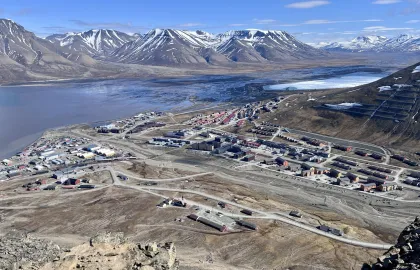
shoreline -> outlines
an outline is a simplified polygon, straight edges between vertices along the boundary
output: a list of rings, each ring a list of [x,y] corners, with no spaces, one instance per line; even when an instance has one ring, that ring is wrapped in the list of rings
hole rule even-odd
[[[0,155],[0,158],[8,158],[21,151],[38,140],[47,132],[62,128],[68,128],[74,125],[87,125],[91,126],[96,123],[111,122],[130,117],[144,111],[139,110],[135,113],[128,113],[127,116],[115,118],[111,118],[90,122],[82,122],[68,125],[64,125],[56,127],[48,128],[38,133],[39,135],[36,139],[22,143],[18,142],[24,138],[19,138],[12,143],[20,144],[12,150]],[[222,101],[217,103],[202,101],[204,102],[194,103],[194,102],[186,107],[181,108],[177,107],[170,108],[169,110],[158,109],[168,113],[180,113],[190,111],[195,107],[205,104],[202,108],[204,110],[208,107],[218,104],[217,106],[223,105]],[[339,70],[335,74],[325,74],[323,75],[315,74],[310,78],[306,78],[302,81],[318,78],[333,78],[339,76],[343,76],[343,74],[351,74],[355,72],[361,72],[353,69],[357,67],[362,67],[362,69],[379,69],[369,66],[365,66],[355,65],[343,71],[344,70]],[[318,89],[304,90],[300,89],[287,91],[275,89],[271,90],[262,88],[264,86],[269,86],[277,83],[273,82],[257,83],[266,94],[275,95],[289,94],[294,91],[299,92],[307,92],[307,93],[326,90],[327,89]],[[101,81],[120,80],[138,80],[138,78],[120,78],[118,79],[112,78],[106,79],[87,79],[83,80],[73,79],[66,79],[54,81],[49,81],[50,85],[66,83],[85,83]],[[24,85],[11,85],[5,87],[36,86],[43,86],[45,81]],[[239,74],[233,75],[231,74],[227,74],[223,76],[239,76]],[[30,134],[25,137],[33,137],[35,134]],[[145,111],[152,111],[155,109],[148,109]],[[203,76],[212,76],[210,75],[200,75]],[[224,102],[224,106],[228,103]],[[195,76],[188,76],[190,78]],[[244,85],[250,84],[248,82]],[[312,68],[308,68],[309,71]],[[262,97],[266,95],[261,95]]]
[[[226,70],[222,69],[218,72],[215,72],[210,69],[202,70],[185,70],[185,73],[180,72],[179,74],[173,75],[157,75],[135,76],[133,73],[126,77],[117,75],[105,77],[87,78],[63,78],[40,80],[21,82],[8,82],[0,84],[0,87],[21,87],[44,86],[50,86],[55,84],[68,83],[85,83],[101,81],[116,80],[143,80],[168,79],[185,78],[197,76],[240,76],[258,73],[268,73],[277,71],[279,72],[289,70],[301,70],[319,68],[337,68],[342,67],[351,68],[364,67],[372,69],[378,69],[383,70],[395,68],[395,65],[378,67],[377,65],[373,64],[365,63],[362,61],[350,61],[351,65],[345,65],[345,62],[333,62],[331,63],[320,63],[316,64],[302,63],[286,63],[286,66],[278,65],[271,65],[267,67],[259,67],[252,69],[244,69],[240,68],[235,70],[229,69]]]
[[[12,154],[7,153],[3,154],[0,154],[0,160],[8,159],[14,156],[36,142],[46,134],[46,133],[51,132],[58,131],[61,129],[69,129],[75,127],[86,125],[91,127],[97,124],[105,122],[113,122],[132,117],[141,113],[149,112],[147,111],[138,111],[138,112],[129,116],[117,118],[103,120],[90,122],[83,122],[75,124],[59,126],[57,127],[48,128],[38,133],[28,135],[22,138],[36,136],[36,139],[32,139],[30,143],[22,143],[14,150]],[[176,114],[191,113],[195,111],[207,110],[209,109],[226,106],[232,106],[232,104],[228,103],[223,104],[219,103],[220,104],[210,107],[211,103],[207,103],[199,104],[201,103],[196,103],[184,108],[173,108],[167,111],[163,111],[167,114],[170,113]],[[197,106],[202,106],[200,105],[207,104],[200,109],[194,110]],[[22,140],[21,138],[16,141]]]

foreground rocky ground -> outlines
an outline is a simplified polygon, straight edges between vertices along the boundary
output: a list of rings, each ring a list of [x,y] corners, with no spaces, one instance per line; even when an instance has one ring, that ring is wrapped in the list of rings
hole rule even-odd
[[[48,261],[52,260],[58,256],[62,251],[60,247],[50,241],[46,241],[28,236],[27,234],[22,232],[13,231],[0,238],[0,269],[37,269]]]
[[[368,266],[364,266],[364,270],[368,269],[379,270],[415,270],[420,269],[420,219],[418,216],[413,223],[406,227],[400,235],[395,246],[394,246],[382,256],[378,258],[378,261],[372,267]]]
[[[0,238],[0,269],[37,269],[41,270],[58,269],[118,269],[161,270],[179,270],[179,262],[176,257],[176,249],[173,243],[158,244],[154,243],[145,245],[141,244],[136,244],[127,240],[123,233],[113,233],[105,232],[99,233],[90,239],[89,243],[76,246],[71,249],[63,249],[49,241],[33,238],[22,232],[13,231]],[[378,258],[377,262],[371,266],[367,264],[363,266],[362,270],[415,270],[420,269],[420,220],[418,216],[414,222],[405,228],[398,239],[397,244],[389,250],[382,256]]]
[[[100,233],[90,239],[89,243],[76,246],[71,249],[63,249],[51,242],[31,237],[23,233],[14,232],[6,235],[0,239],[0,269],[40,269],[44,270],[55,269],[84,269],[88,270],[92,269],[117,269],[166,270],[177,270],[179,264],[176,258],[176,250],[173,243],[167,243],[160,245],[153,243],[145,245],[132,243],[125,238],[123,233]]]

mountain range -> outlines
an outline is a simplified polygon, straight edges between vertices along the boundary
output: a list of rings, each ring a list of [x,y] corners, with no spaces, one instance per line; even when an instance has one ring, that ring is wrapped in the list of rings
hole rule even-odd
[[[315,60],[329,60],[333,51],[420,51],[418,38],[406,35],[393,39],[381,37],[359,37],[350,42],[325,44],[316,48],[298,40],[289,33],[282,31],[253,29],[228,31],[220,34],[213,34],[203,31],[191,31],[172,29],[154,29],[144,34],[129,34],[110,29],[99,29],[76,33],[56,34],[43,38],[37,36],[12,20],[0,19],[0,83],[69,78],[115,77],[148,76],[177,74],[181,73],[186,74],[191,71],[247,69],[257,67],[264,69],[268,67],[283,66],[287,63],[294,64],[298,61],[311,62]]]
[[[2,52],[12,60],[24,66],[33,65],[46,60],[47,55],[52,55],[64,62],[71,61],[86,56],[99,60],[122,63],[149,65],[176,66],[187,64],[219,65],[240,62],[250,63],[255,62],[262,63],[296,59],[308,59],[328,55],[324,51],[314,48],[299,41],[289,34],[282,31],[273,31],[253,30],[231,31],[221,34],[215,35],[202,31],[189,31],[170,29],[154,29],[143,35],[139,34],[131,35],[118,31],[107,29],[90,30],[85,32],[60,34],[54,34],[42,39],[28,31],[22,26],[10,20],[0,19],[0,36],[2,44]]]
[[[76,33],[55,34],[42,38],[27,30],[22,26],[8,19],[0,19],[0,82],[10,82],[64,78],[119,77],[134,74],[166,73],[170,71],[174,73],[184,70],[202,70],[220,68],[242,68],[250,64],[262,66],[282,64],[286,61],[309,60],[324,58],[330,54],[326,51],[312,47],[298,40],[288,33],[283,31],[246,30],[232,31],[214,35],[203,31],[190,31],[171,29],[154,29],[145,34],[129,34],[110,29],[99,29]]]
[[[408,34],[402,34],[396,37],[389,38],[382,36],[361,36],[357,37],[350,41],[339,42],[321,43],[314,46],[327,51],[334,52],[401,52],[409,53],[416,52],[420,52],[420,36],[416,36]]]

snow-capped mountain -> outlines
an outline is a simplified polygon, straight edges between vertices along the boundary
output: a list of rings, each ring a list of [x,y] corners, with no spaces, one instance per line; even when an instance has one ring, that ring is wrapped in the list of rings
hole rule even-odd
[[[227,56],[232,60],[239,59],[244,56],[252,62],[271,61],[275,62],[292,59],[301,59],[325,56],[325,52],[319,50],[304,43],[299,41],[287,32],[281,31],[249,29],[250,30],[229,31],[223,34],[217,35],[221,43],[217,48],[219,52],[227,52]],[[243,50],[247,51],[241,56],[237,54],[244,53]]]
[[[233,37],[228,39],[217,47],[217,51],[224,55],[231,60],[235,62],[251,62],[260,63],[267,62],[267,59],[263,58],[252,46],[252,45],[245,41],[235,38],[237,37]]]
[[[218,39],[217,35],[212,34],[204,31],[198,30],[194,31],[183,31],[183,32],[187,33],[197,39],[201,40],[203,43],[204,44],[209,47],[213,47],[219,43],[219,39]]]
[[[187,66],[196,65],[204,67],[209,65],[222,66],[234,66],[238,63],[274,63],[288,60],[305,59],[323,56],[329,54],[322,50],[316,49],[297,40],[288,33],[280,31],[247,30],[231,31],[222,34],[216,35],[203,31],[189,31],[170,29],[154,29],[144,35],[140,34],[129,35],[122,32],[111,30],[92,30],[78,33],[56,34],[43,38],[39,38],[33,33],[26,30],[21,26],[9,20],[0,20],[0,64],[5,63],[15,65],[32,66],[36,65],[38,69],[49,69],[50,74],[63,71],[70,72],[75,68],[80,72],[87,72],[86,67],[111,66],[115,68],[111,62],[148,65],[167,66]],[[59,67],[55,65],[65,65],[67,68]]]
[[[162,65],[187,64],[203,64],[207,63],[212,64],[216,63],[221,64],[226,64],[230,62],[244,62],[261,63],[270,61],[275,62],[290,59],[302,59],[322,56],[328,54],[324,51],[316,49],[297,40],[288,33],[280,31],[247,30],[235,31],[230,31],[216,36],[206,32],[200,31],[185,31],[169,29],[154,29],[141,38],[126,44],[112,53],[110,58],[114,61],[129,63],[154,64]]]
[[[25,66],[36,65],[40,64],[43,65],[52,63],[71,64],[71,62],[56,53],[53,45],[49,42],[38,37],[33,33],[28,31],[22,26],[8,19],[0,19],[0,53],[16,63]]]
[[[415,36],[408,34],[403,34],[397,37],[388,39],[388,40],[385,45],[387,46],[384,49],[388,51],[405,52],[420,52],[420,36]]]
[[[155,29],[150,31],[143,37],[128,43],[113,52],[110,56],[110,60],[127,63],[134,63],[152,65],[172,65],[195,64],[205,64],[210,62],[210,60],[217,58],[219,62],[229,62],[226,58],[216,52],[212,47],[215,42],[210,34],[200,31],[185,31],[169,29]]]
[[[139,38],[139,35],[133,36],[119,31],[103,29],[97,30],[91,30],[83,32],[77,33],[56,34],[46,37],[46,39],[57,45],[66,49],[71,52],[79,52],[84,53],[88,55],[96,57],[101,56],[106,56],[116,49],[128,42]]]
[[[350,41],[328,43],[324,44],[326,43],[321,44],[320,48],[327,50],[334,51],[344,51],[359,52],[372,50],[376,47],[382,45],[388,40],[386,37],[380,36],[359,36]]]
[[[394,38],[389,38],[382,36],[361,36],[354,39],[350,41],[339,42],[325,43],[320,43],[317,47],[329,51],[357,52],[420,52],[420,37],[418,37],[406,34],[403,34]]]

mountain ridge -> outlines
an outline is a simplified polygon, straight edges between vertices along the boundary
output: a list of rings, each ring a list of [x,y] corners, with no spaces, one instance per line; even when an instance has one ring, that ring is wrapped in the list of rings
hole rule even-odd
[[[408,53],[415,52],[420,52],[420,36],[418,36],[407,34],[401,34],[398,36],[389,38],[382,36],[360,36],[355,38],[350,41],[320,43],[314,46],[317,48],[333,52],[379,52],[404,52]]]
[[[110,29],[94,29],[86,31],[77,33],[71,32],[64,34],[54,34],[46,37],[45,39],[50,41],[60,47],[63,47],[67,49],[72,52],[81,52],[93,57],[105,56],[110,54],[113,51],[128,42],[136,39],[136,37],[127,34],[122,32]]]
[[[153,29],[144,36],[132,42],[125,46],[120,47],[111,54],[111,60],[116,62],[144,64],[159,64],[178,65],[187,64],[214,64],[199,52],[207,51],[206,55],[210,55],[218,59],[217,64],[226,65],[232,62],[259,63],[272,62],[280,62],[285,60],[302,59],[308,59],[326,56],[328,53],[319,50],[299,41],[291,35],[284,31],[262,30],[253,29],[251,30],[245,30],[229,31],[222,34],[214,35],[199,30],[195,31],[189,31],[170,29]]]

